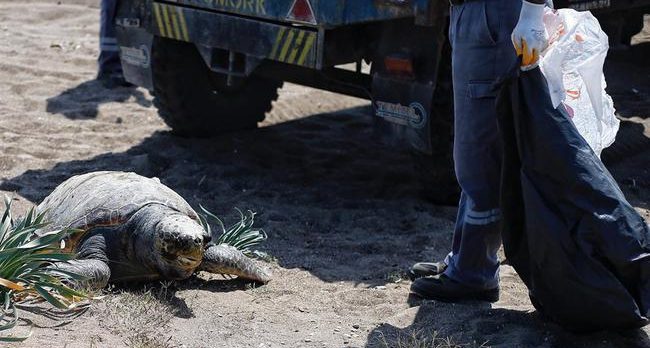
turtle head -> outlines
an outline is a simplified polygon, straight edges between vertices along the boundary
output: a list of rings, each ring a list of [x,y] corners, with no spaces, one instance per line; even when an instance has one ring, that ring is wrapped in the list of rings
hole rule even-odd
[[[157,262],[160,271],[165,278],[172,279],[183,279],[189,277],[200,264],[202,260],[205,246],[210,240],[210,236],[201,225],[186,215],[176,214],[163,217],[157,225],[154,237]]]

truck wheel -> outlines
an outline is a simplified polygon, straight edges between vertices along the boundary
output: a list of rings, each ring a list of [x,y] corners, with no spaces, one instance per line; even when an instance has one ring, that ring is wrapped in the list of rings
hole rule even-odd
[[[431,115],[431,137],[433,153],[429,155],[413,152],[415,170],[421,186],[421,197],[436,204],[451,205],[457,205],[459,201],[460,191],[455,174],[453,156],[453,143],[454,139],[453,122],[453,91],[451,71],[451,48],[447,42],[442,50],[437,83]]]
[[[153,44],[152,55],[152,63],[154,94],[154,104],[158,109],[160,116],[175,134],[183,136],[195,136],[202,137],[211,136],[231,131],[256,128],[258,123],[264,119],[265,113],[271,110],[273,101],[278,97],[277,89],[282,86],[282,82],[251,75],[233,86],[227,86],[225,76],[211,71],[207,66],[194,45],[179,41],[156,37]]]

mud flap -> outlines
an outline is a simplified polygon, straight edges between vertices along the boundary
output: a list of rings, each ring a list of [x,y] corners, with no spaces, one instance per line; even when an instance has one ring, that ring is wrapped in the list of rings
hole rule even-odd
[[[142,87],[153,90],[153,83],[151,65],[151,54],[152,50],[153,36],[144,29],[139,27],[139,21],[124,19],[118,19],[117,24],[117,36],[120,52],[120,56],[125,79],[129,82]]]
[[[406,145],[422,153],[432,154],[432,146],[430,130],[431,112],[435,87],[434,83],[420,83],[416,81],[386,77],[376,73],[373,77],[372,87],[373,93],[373,110],[376,117],[376,128],[382,141],[394,146]]]

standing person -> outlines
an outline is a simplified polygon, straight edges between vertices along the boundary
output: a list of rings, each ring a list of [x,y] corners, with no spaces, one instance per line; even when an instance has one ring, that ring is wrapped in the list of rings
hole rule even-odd
[[[119,47],[117,43],[115,21],[118,0],[101,0],[100,25],[100,54],[98,60],[98,73],[97,78],[106,88],[126,87],[131,86],[124,78],[119,53]]]
[[[423,298],[455,302],[465,300],[498,301],[499,295],[497,251],[502,243],[498,224],[501,217],[499,202],[501,161],[502,157],[498,132],[495,101],[496,93],[492,88],[493,82],[515,63],[518,54],[523,54],[522,69],[537,66],[539,54],[547,46],[547,38],[543,23],[545,0],[452,0],[449,36],[452,48],[452,61],[455,113],[455,132],[454,157],[457,176],[462,192],[451,252],[442,263],[418,263],[411,268],[411,275],[416,278],[411,287],[411,292]]]

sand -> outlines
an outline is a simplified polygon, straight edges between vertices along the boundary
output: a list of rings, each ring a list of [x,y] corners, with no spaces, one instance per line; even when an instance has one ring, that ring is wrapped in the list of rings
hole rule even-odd
[[[274,258],[264,265],[274,273],[274,280],[266,286],[252,287],[239,281],[203,274],[183,282],[153,284],[126,289],[112,289],[104,299],[96,301],[89,312],[65,325],[25,313],[39,327],[33,327],[33,336],[16,347],[414,347],[429,346],[560,347],[650,347],[649,330],[576,336],[540,319],[529,302],[526,289],[510,266],[501,266],[501,300],[493,305],[475,303],[458,305],[408,298],[409,283],[403,273],[413,262],[443,258],[450,245],[456,208],[436,206],[417,197],[420,189],[409,153],[379,144],[374,135],[366,101],[287,84],[262,128],[209,139],[185,139],[174,137],[158,116],[146,89],[105,90],[94,80],[98,42],[98,3],[94,1],[0,1],[0,177],[0,192],[14,198],[16,212],[22,212],[41,201],[53,188],[72,175],[97,170],[127,170],[159,178],[197,207],[202,205],[233,221],[235,207],[257,211],[259,225],[269,233],[269,241],[261,248]],[[610,89],[623,119],[625,136],[642,143],[650,138],[650,67],[643,61],[650,50],[650,30],[638,37],[634,49],[616,54],[608,65]],[[609,165],[633,204],[650,220],[650,150],[639,146],[622,156],[610,156]],[[15,332],[28,332],[27,322]]]

